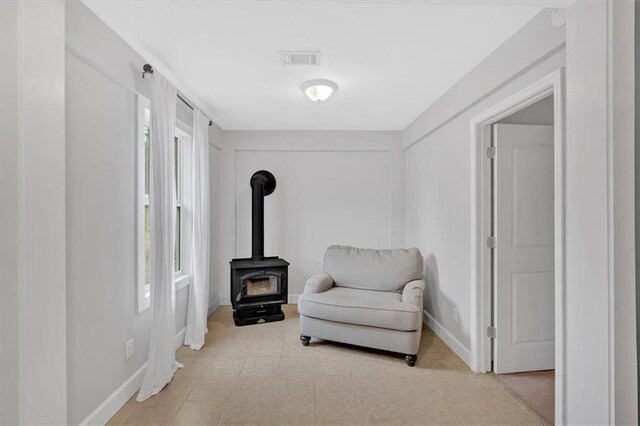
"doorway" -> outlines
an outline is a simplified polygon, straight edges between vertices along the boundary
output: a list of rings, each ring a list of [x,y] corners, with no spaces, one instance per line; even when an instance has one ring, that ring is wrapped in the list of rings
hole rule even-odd
[[[553,397],[555,423],[563,423],[564,368],[564,210],[563,73],[560,69],[532,84],[471,120],[471,140],[474,157],[472,163],[472,204],[475,209],[472,219],[472,317],[471,349],[473,371],[480,373],[510,373],[518,371],[555,371],[550,377]]]
[[[553,198],[553,97],[550,96],[492,125],[492,156],[491,160],[492,236],[495,241],[491,248],[493,269],[492,274],[492,325],[496,336],[492,341],[492,372],[499,374],[546,370],[554,370],[554,249]]]
[[[497,240],[492,250],[492,325],[496,338],[492,340],[492,370],[505,390],[524,403],[547,423],[554,423],[555,339],[554,334],[554,151],[553,94],[501,120],[492,126],[491,161],[492,234]]]

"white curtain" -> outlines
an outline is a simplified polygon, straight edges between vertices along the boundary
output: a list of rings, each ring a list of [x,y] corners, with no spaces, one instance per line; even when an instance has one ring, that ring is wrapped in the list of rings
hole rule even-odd
[[[172,378],[177,368],[182,367],[175,359],[175,303],[174,258],[175,218],[174,203],[175,191],[173,167],[174,156],[173,143],[175,130],[177,93],[175,88],[157,72],[153,75],[153,90],[151,103],[150,154],[150,208],[151,230],[151,304],[152,318],[150,342],[149,359],[143,383],[136,400],[142,401],[158,393]]]
[[[189,290],[185,345],[189,345],[191,349],[198,350],[203,346],[205,335],[207,331],[207,321],[209,290],[209,234],[209,153],[208,130],[209,119],[199,110],[195,108],[193,125],[192,162],[192,198],[193,202],[192,225],[191,277],[192,281]]]

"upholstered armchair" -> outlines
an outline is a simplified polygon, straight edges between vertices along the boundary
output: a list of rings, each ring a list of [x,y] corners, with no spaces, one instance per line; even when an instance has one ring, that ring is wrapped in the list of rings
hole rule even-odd
[[[373,250],[342,246],[332,246],[327,249],[324,260],[324,272],[309,278],[298,300],[301,340],[304,346],[308,345],[312,337],[406,354],[406,364],[414,367],[417,357],[422,327],[423,294],[425,287],[423,276],[423,258],[418,249]]]

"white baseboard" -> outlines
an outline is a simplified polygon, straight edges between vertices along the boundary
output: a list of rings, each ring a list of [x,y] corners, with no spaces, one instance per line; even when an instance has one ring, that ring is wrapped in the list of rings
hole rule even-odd
[[[461,360],[471,368],[471,352],[441,324],[425,310],[423,310],[423,321]]]
[[[288,303],[291,304],[297,304],[299,295],[301,294],[289,294],[288,297]],[[230,305],[230,299],[229,295],[223,295],[219,297],[220,303],[220,305]]]
[[[289,294],[288,297],[288,303],[291,304],[297,304],[298,302],[298,297],[301,295],[297,294]]]
[[[145,363],[131,376],[95,410],[86,418],[79,425],[105,425],[118,411],[138,390],[141,386],[144,378],[144,374],[148,363]]]
[[[176,350],[182,346],[184,344],[186,332],[186,326],[176,334],[175,339],[174,347],[175,349]]]
[[[148,363],[146,362],[131,376],[97,408],[86,418],[79,425],[105,425],[132,396],[140,389]],[[175,348],[176,350],[183,345],[186,332],[186,326],[175,335]]]
[[[220,297],[216,297],[210,304],[208,308],[208,317],[212,315],[215,310],[221,305],[220,301]]]

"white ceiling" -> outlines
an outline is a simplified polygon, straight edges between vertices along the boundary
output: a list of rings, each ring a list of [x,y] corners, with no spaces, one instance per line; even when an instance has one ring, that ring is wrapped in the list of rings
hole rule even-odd
[[[85,4],[154,66],[168,75],[185,94],[202,103],[221,127],[228,130],[402,130],[457,81],[541,10],[541,5],[534,2],[470,2],[310,1],[158,1],[116,1],[84,0]],[[334,96],[324,103],[311,103],[299,88],[303,81],[325,77],[334,81],[340,86]],[[281,66],[278,51],[288,49],[321,50],[321,66]]]

